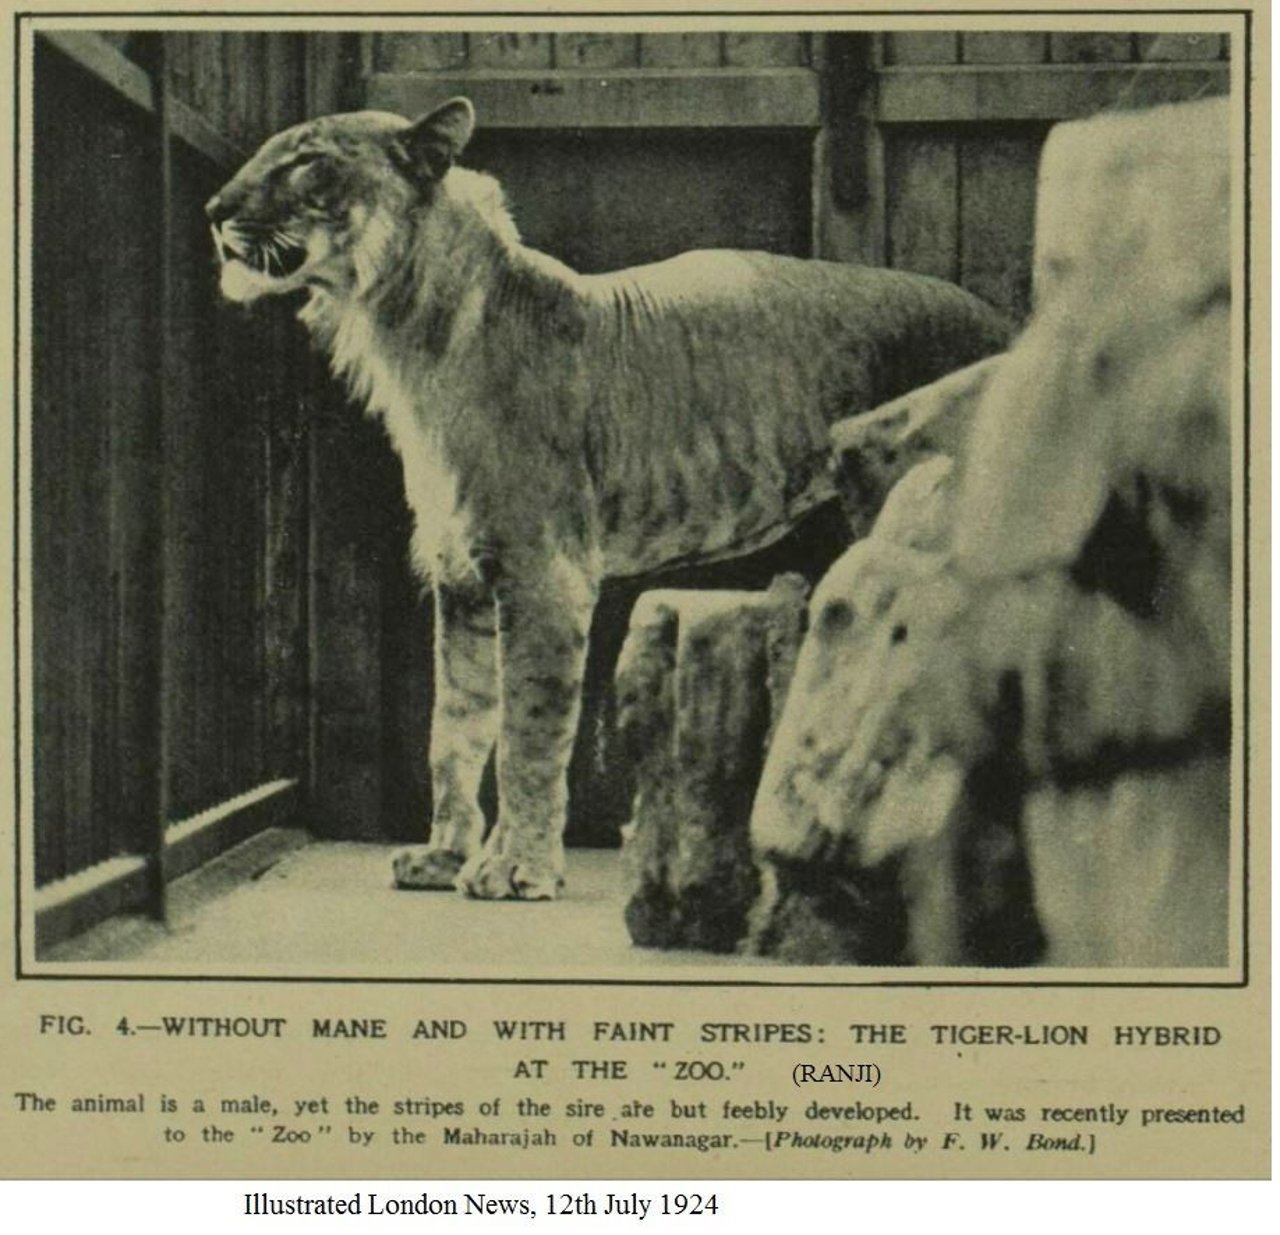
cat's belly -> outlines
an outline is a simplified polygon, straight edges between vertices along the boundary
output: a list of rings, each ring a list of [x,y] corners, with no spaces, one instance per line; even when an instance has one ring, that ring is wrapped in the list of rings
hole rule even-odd
[[[796,492],[782,493],[765,485],[740,493],[742,500],[729,504],[693,500],[683,501],[678,493],[664,503],[653,494],[647,505],[642,497],[632,504],[629,519],[616,520],[612,526],[602,517],[602,560],[606,577],[617,578],[641,575],[680,565],[713,562],[737,557],[762,549],[785,535],[815,508],[836,496],[834,486],[825,468]]]

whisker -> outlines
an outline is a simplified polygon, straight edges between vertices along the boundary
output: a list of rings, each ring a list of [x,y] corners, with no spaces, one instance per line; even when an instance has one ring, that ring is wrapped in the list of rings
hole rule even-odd
[[[257,271],[270,277],[285,277],[298,263],[293,260],[295,256],[302,257],[306,251],[305,239],[293,228],[278,223],[239,218],[225,221],[221,226],[221,241],[226,250]]]

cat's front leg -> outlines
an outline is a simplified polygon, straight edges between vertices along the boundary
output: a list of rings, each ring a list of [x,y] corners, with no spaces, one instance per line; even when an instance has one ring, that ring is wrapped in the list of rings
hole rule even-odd
[[[589,567],[562,554],[527,564],[516,574],[504,577],[498,589],[501,707],[497,760],[499,820],[481,855],[462,869],[458,886],[473,896],[489,899],[553,899],[558,896],[564,877],[563,833],[567,815],[567,771],[577,726],[590,623],[599,583]]]
[[[492,590],[477,580],[458,583],[437,579],[434,586],[435,615],[434,699],[430,748],[433,797],[431,833],[427,845],[404,850],[395,857],[393,866],[397,887],[421,889],[453,889],[462,864],[479,853],[486,823],[479,803],[480,782],[497,737],[499,696],[495,604]]]

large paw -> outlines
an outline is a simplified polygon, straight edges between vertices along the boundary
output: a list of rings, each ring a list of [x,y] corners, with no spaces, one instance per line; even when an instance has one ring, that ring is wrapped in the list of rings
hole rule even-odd
[[[559,897],[564,881],[561,871],[554,866],[516,860],[507,854],[480,854],[464,866],[457,880],[457,887],[472,897],[483,899],[553,900]]]
[[[456,887],[459,874],[466,860],[465,855],[456,851],[428,846],[418,846],[404,850],[393,858],[393,872],[396,886],[403,889],[430,890],[452,890]]]

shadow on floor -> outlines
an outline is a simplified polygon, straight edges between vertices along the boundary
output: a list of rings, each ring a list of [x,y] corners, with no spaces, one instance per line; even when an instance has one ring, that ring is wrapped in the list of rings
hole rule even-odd
[[[234,977],[259,975],[429,978],[641,977],[640,969],[739,968],[752,962],[741,958],[635,948],[623,923],[620,856],[613,850],[570,850],[565,897],[554,903],[480,902],[452,893],[398,891],[391,884],[391,857],[399,846],[313,840],[303,831],[271,829],[171,885],[169,926],[134,917],[115,918],[47,951],[40,962],[129,962],[130,972]]]

